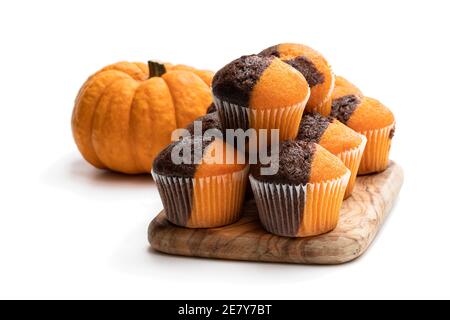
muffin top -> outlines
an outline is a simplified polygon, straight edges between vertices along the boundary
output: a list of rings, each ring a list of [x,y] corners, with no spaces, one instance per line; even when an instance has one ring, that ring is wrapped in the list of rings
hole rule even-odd
[[[261,175],[261,165],[254,166],[252,169],[252,174],[254,178],[260,181],[281,184],[300,185],[304,185],[308,183],[315,183],[334,179],[342,176],[347,173],[347,168],[338,158],[316,143],[297,140],[287,140],[280,143],[279,158],[279,169],[277,173],[273,175]]]
[[[362,136],[339,121],[331,117],[325,117],[318,113],[305,113],[301,121],[297,138],[299,140],[317,143],[319,144],[330,152],[336,155],[342,152],[358,147],[362,142]]]
[[[212,112],[198,118],[188,125],[186,128],[192,136],[193,134],[194,136],[195,123],[201,123],[201,134],[204,134],[207,130],[212,129],[217,129],[222,132],[222,127],[217,112]]]
[[[360,131],[379,129],[391,125],[395,122],[394,114],[383,104],[379,101],[373,98],[368,97],[364,97],[361,103],[352,114],[347,123],[348,126],[357,131],[362,132]]]
[[[334,85],[334,75],[327,61],[320,53],[306,45],[291,43],[283,43],[268,48],[260,52],[259,55],[264,56],[274,56],[279,58],[299,71],[306,79],[311,90],[311,95],[307,104],[313,108],[321,106],[325,102],[330,100]]]
[[[170,144],[158,154],[153,163],[153,170],[156,174],[188,178],[215,176],[236,172],[244,169],[246,165],[238,163],[238,151],[233,148],[222,140],[217,138],[204,136],[189,136]],[[181,161],[177,163],[172,160],[172,153],[178,156]],[[231,164],[227,162],[227,155],[233,155],[230,159],[234,159]],[[196,156],[193,155],[198,155],[199,161],[195,162]]]
[[[175,163],[172,159],[172,152],[174,148],[183,148],[190,151],[189,156],[192,161],[194,153],[197,150],[203,154],[203,152],[208,145],[212,143],[212,141],[209,141],[200,136],[192,136],[190,137],[186,137],[178,141],[173,142],[166,147],[158,154],[153,163],[153,171],[158,174],[174,176],[185,177],[194,177],[196,170],[196,164],[192,163]]]
[[[213,94],[220,99],[236,105],[257,109],[266,109],[290,106],[299,103],[304,102],[308,99],[310,91],[307,83],[303,75],[295,69],[273,56],[264,57],[256,55],[248,55],[237,59],[226,65],[216,73],[213,79],[212,86]]]
[[[335,117],[352,129],[358,132],[363,132],[369,130],[380,129],[392,125],[395,121],[393,113],[378,100],[368,97],[360,98],[356,96],[344,96],[343,98],[333,101],[333,108],[331,116]]]
[[[329,126],[333,121],[333,117],[323,116],[319,113],[313,112],[304,112],[300,125],[297,137],[297,140],[300,140],[310,142],[319,143],[322,136]]]

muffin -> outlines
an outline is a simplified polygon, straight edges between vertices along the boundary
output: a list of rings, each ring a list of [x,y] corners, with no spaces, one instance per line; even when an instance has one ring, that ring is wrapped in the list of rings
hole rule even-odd
[[[219,130],[223,134],[224,134],[217,112],[212,111],[204,116],[198,118],[198,119],[194,120],[202,123],[202,129],[201,134],[205,134],[206,131],[210,129],[215,129]],[[245,201],[254,199],[250,184],[248,182],[246,189],[244,199]],[[186,129],[189,131],[190,135],[194,135],[194,123],[193,121]],[[249,160],[245,148],[241,153],[241,155],[244,156],[247,161]],[[238,141],[234,140],[235,146],[237,146],[237,142]],[[215,105],[213,103],[210,108]],[[231,143],[228,140],[227,143]]]
[[[248,55],[237,59],[228,64],[216,73],[213,79],[212,88],[215,103],[224,129],[244,129],[253,128],[257,130],[262,129],[268,129],[271,135],[270,129],[279,129],[280,140],[292,139],[296,136],[302,115],[310,94],[310,90],[304,76],[295,69],[273,56],[264,57],[256,55]]]
[[[384,171],[388,167],[391,143],[395,130],[395,119],[393,114],[389,109],[376,99],[354,95],[347,95],[339,99],[333,101],[332,111],[331,116],[336,118],[343,123],[354,130],[366,136],[367,142],[360,165],[358,173],[360,175]]]
[[[167,146],[156,158],[153,164],[152,174],[157,185],[164,207],[167,219],[175,225],[191,228],[208,228],[221,226],[233,223],[239,219],[248,177],[248,166],[244,164],[239,164],[238,152],[221,140],[217,138],[208,139],[201,136],[189,136]],[[172,153],[183,156],[183,161],[173,161]],[[231,151],[234,161],[226,161]],[[195,162],[191,161],[197,155],[200,161]]]
[[[338,120],[329,116],[325,117],[318,113],[304,113],[297,138],[299,140],[317,143],[339,158],[351,172],[351,175],[347,187],[344,198],[348,198],[351,194],[355,183],[360,163],[366,143],[366,138],[343,124]]]
[[[302,237],[318,235],[333,230],[339,221],[339,214],[345,191],[351,173],[338,158],[319,145],[311,142],[287,140],[280,144],[279,163],[279,171],[273,175],[261,175],[261,166],[253,167],[250,179],[261,223],[268,232],[281,236],[296,237]]]
[[[279,58],[299,71],[303,74],[307,81],[311,90],[311,94],[305,110],[312,112],[313,111],[318,112],[324,115],[329,115],[331,110],[331,96],[334,86],[334,75],[327,61],[321,54],[309,47],[301,44],[285,43],[270,47],[262,51],[259,55],[266,56],[274,56]]]

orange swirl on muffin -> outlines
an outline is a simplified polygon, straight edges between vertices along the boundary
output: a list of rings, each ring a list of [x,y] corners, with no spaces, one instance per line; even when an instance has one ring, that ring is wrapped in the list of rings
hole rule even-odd
[[[299,123],[310,94],[310,90],[304,76],[295,69],[274,57],[264,57],[256,55],[248,55],[235,60],[228,64],[216,73],[213,79],[212,87],[214,99],[224,129],[246,129],[250,127],[257,129],[280,129],[280,139],[283,140],[295,137],[298,130]]]
[[[351,172],[350,179],[345,194],[345,198],[350,196],[354,186],[360,163],[366,143],[366,137],[349,128],[336,119],[331,117],[325,117],[318,113],[305,113],[301,122],[297,139],[304,141],[313,142],[319,144],[330,152],[338,157]]]
[[[266,230],[276,235],[294,237],[303,237],[316,235],[330,231],[336,227],[339,219],[339,213],[350,174],[345,165],[335,156],[319,145],[311,142],[287,140],[280,144],[279,169],[275,175],[261,175],[260,166],[253,167],[250,179],[257,206],[260,219]]]
[[[268,48],[259,53],[259,55],[266,56],[274,56],[279,58],[299,71],[303,74],[307,81],[311,90],[311,94],[306,107],[306,111],[315,111],[325,115],[329,115],[331,110],[331,96],[334,86],[334,75],[327,61],[320,53],[305,45],[290,43],[282,43]]]
[[[248,173],[248,166],[244,164],[238,164],[238,152],[219,138],[207,138],[199,136],[188,136],[179,141],[172,143],[161,152],[154,161],[152,173],[162,200],[167,218],[170,222],[180,226],[194,228],[206,228],[222,226],[235,222],[239,219],[245,192]],[[172,160],[172,152],[179,154],[180,150],[189,150],[188,158],[192,161],[197,153],[202,158],[198,164],[187,161],[183,163],[177,163]],[[234,155],[234,163],[227,163],[227,157],[232,151]]]
[[[389,161],[389,155],[391,144],[395,129],[395,119],[393,113],[385,106],[377,100],[369,97],[364,97],[361,91],[354,85],[342,77],[338,77],[333,95],[332,109],[331,116],[337,119],[352,129],[366,136],[367,142],[363,156],[359,168],[358,174],[366,174],[380,172],[387,168]]]

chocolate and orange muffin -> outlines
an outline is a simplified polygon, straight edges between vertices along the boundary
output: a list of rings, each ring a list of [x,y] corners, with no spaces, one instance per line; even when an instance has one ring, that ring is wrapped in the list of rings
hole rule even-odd
[[[248,165],[239,163],[238,152],[220,139],[215,138],[210,139],[200,136],[189,136],[167,146],[154,160],[152,173],[162,200],[167,219],[178,226],[193,228],[208,228],[221,226],[233,223],[239,219],[248,179]],[[173,159],[173,154],[183,157],[177,160]],[[235,161],[228,161],[231,157]],[[226,156],[232,153],[232,157]],[[197,157],[199,161],[193,161]]]
[[[245,129],[249,128],[262,129],[279,129],[280,140],[292,139],[296,136],[302,115],[310,94],[310,90],[304,76],[297,70],[273,56],[248,55],[237,59],[228,64],[216,73],[213,79],[212,89],[215,103],[224,129]]]
[[[297,139],[304,141],[317,143],[339,158],[351,172],[344,199],[350,196],[354,186],[360,163],[364,150],[367,141],[364,135],[358,133],[343,124],[337,119],[327,116],[323,116],[318,113],[305,113],[301,122]]]
[[[350,176],[350,172],[338,158],[316,143],[301,141],[288,140],[280,143],[279,162],[279,169],[277,173],[272,175],[261,175],[261,166],[253,166],[250,179],[260,219],[265,229],[274,234],[282,236],[297,237],[313,236],[333,230],[338,223],[340,210],[348,180]]]
[[[355,95],[346,95],[343,99],[333,100],[333,109],[331,115],[355,131],[362,134],[367,138],[367,142],[363,156],[359,168],[358,174],[366,174],[380,172],[386,169],[389,162],[389,155],[391,144],[395,129],[395,119],[393,113],[385,106],[377,100],[369,97],[359,97]]]
[[[306,111],[313,111],[318,112],[324,115],[329,115],[331,110],[331,97],[335,80],[334,75],[327,61],[320,53],[305,45],[290,43],[285,43],[270,47],[262,51],[259,55],[266,56],[274,56],[280,58],[281,60],[295,68],[303,74],[307,81],[311,90],[311,94],[306,107]]]

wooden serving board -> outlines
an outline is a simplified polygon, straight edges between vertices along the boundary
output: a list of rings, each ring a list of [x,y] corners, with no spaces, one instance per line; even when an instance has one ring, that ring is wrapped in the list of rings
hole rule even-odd
[[[358,177],[356,185],[352,196],[345,201],[341,210],[340,222],[335,230],[319,236],[306,238],[291,238],[275,236],[265,231],[262,227],[258,219],[255,203],[251,201],[244,204],[242,219],[235,223],[224,227],[209,229],[189,229],[175,226],[166,220],[164,210],[150,224],[148,235],[149,241],[153,249],[170,254],[211,258],[254,261],[279,262],[305,264],[341,264],[355,259],[365,252],[381,227],[391,208],[401,188],[403,181],[403,172],[400,166],[391,161],[389,167],[383,172],[378,174]]]

